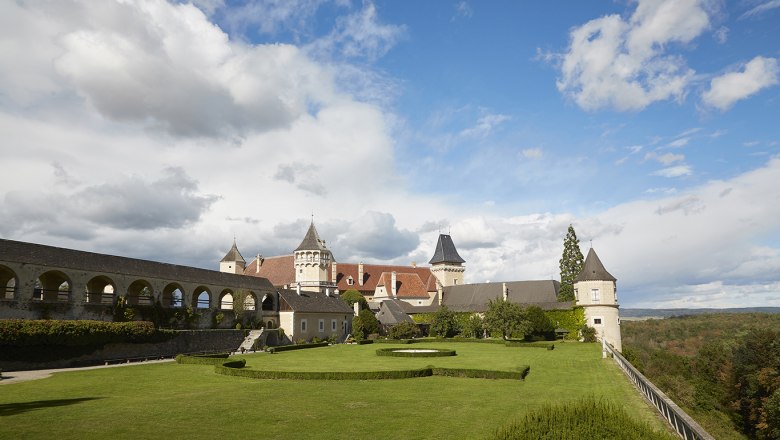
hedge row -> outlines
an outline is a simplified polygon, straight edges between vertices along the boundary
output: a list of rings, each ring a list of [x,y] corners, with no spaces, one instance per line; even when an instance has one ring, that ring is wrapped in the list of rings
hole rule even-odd
[[[506,341],[505,345],[508,347],[513,347],[536,348],[541,348],[549,350],[553,350],[555,348],[554,343],[548,342],[535,342],[513,341]]]
[[[163,330],[156,330],[151,322],[111,322],[84,320],[29,320],[9,319],[0,321],[0,346],[11,346],[22,347],[48,345],[53,346],[101,346],[108,343],[125,342],[154,342],[168,339],[174,335],[173,331]]]
[[[225,362],[228,357],[229,357],[229,353],[217,353],[219,354],[203,355],[183,355],[181,354],[177,355],[175,359],[177,363],[182,364],[215,365],[220,365]]]
[[[276,353],[286,351],[297,350],[311,348],[324,347],[330,344],[327,342],[321,342],[317,343],[312,343],[304,344],[290,345],[271,347],[268,350],[269,353]]]
[[[514,372],[510,371],[484,370],[476,369],[442,368],[433,368],[433,375],[453,377],[474,378],[497,379],[518,379],[522,380],[530,373],[530,365],[520,366],[519,371]]]
[[[361,345],[372,344],[374,343],[374,340],[364,339],[366,340],[362,340],[356,341],[357,345]]]
[[[402,344],[410,344],[420,342],[420,340],[418,339],[377,339],[373,341],[376,343],[381,343]]]
[[[283,371],[268,371],[245,369],[234,367],[228,363],[215,366],[215,372],[223,375],[261,379],[317,380],[369,380],[400,379],[435,376],[496,379],[506,379],[521,380],[525,378],[530,370],[530,366],[524,366],[517,372],[468,369],[428,368],[405,370],[356,372],[305,372]],[[240,361],[246,362],[241,358]]]
[[[406,357],[441,357],[456,356],[456,350],[440,349],[431,349],[437,351],[423,352],[408,352],[398,351],[397,352],[398,348],[385,348],[381,349],[377,349],[375,353],[379,356]]]
[[[400,339],[396,340],[392,339],[379,339],[374,342],[379,343],[406,344],[440,342],[448,343],[453,342],[483,343],[492,344],[500,344],[511,347],[545,348],[549,350],[554,350],[554,343],[550,342],[528,342],[520,340],[485,339],[469,338],[462,338],[456,337],[454,338],[429,338],[407,339]]]

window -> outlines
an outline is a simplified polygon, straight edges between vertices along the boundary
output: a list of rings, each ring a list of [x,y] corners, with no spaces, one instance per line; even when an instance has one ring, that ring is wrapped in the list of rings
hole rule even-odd
[[[592,296],[592,302],[599,302],[600,300],[600,294],[599,289],[593,289],[591,290]]]
[[[307,321],[306,319],[302,319],[301,322],[301,332],[306,332],[307,330]]]
[[[422,305],[422,301],[417,301],[418,306],[419,305]]]
[[[453,284],[456,285],[458,284],[458,279],[453,279]]]
[[[325,320],[323,319],[319,319],[318,324],[318,328],[319,332],[324,332],[325,328]]]
[[[352,285],[354,284],[354,281],[352,277],[351,276],[347,278],[347,284],[351,286]]]
[[[303,269],[301,267],[299,270],[300,275],[301,274],[303,273]]]
[[[331,322],[331,331],[335,332],[337,329],[337,321],[336,319],[332,319]]]
[[[596,325],[601,325],[602,323],[602,319],[600,318],[594,318],[593,320],[593,324]]]
[[[577,301],[579,301],[578,290],[579,289],[574,289],[575,299]]]

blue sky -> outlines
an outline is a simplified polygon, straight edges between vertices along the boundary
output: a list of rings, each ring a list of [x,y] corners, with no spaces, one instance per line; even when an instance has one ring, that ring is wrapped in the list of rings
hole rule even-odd
[[[623,306],[673,307],[780,306],[780,128],[780,2],[776,0],[714,1],[525,2],[289,0],[168,2],[151,0],[132,2],[8,2],[0,6],[0,150],[5,171],[0,177],[0,237],[213,268],[236,236],[244,256],[287,254],[302,239],[312,215],[338,261],[426,263],[439,231],[450,231],[467,263],[467,282],[556,278],[567,224],[574,224],[586,253],[590,240],[619,283]]]

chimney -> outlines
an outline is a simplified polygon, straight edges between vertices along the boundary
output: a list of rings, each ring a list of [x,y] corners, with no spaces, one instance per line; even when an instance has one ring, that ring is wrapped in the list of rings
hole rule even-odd
[[[363,264],[361,261],[358,265],[358,280],[359,286],[363,286],[364,282],[364,269]]]
[[[417,267],[417,263],[414,261],[412,262],[411,263],[411,267],[415,268]]]
[[[504,283],[506,282],[502,283],[502,287],[503,299],[504,301],[508,301],[508,294],[509,292],[506,283]]]
[[[259,273],[260,271],[260,267],[261,267],[263,262],[261,258],[262,258],[261,254],[258,253],[256,259],[256,273]]]
[[[330,289],[329,287],[325,289],[325,293],[327,297],[328,297],[332,296],[330,294]]]
[[[360,302],[358,301],[353,304],[354,315],[357,316],[359,315],[360,309]]]
[[[394,298],[397,294],[397,275],[395,271],[394,270],[391,274],[391,283],[392,295]]]
[[[337,268],[337,263],[334,261],[332,261],[331,266],[332,267],[331,282],[332,284],[336,284],[337,282],[337,277],[338,273]]]
[[[301,296],[301,287],[300,283],[297,283],[296,286],[296,291],[297,295]]]

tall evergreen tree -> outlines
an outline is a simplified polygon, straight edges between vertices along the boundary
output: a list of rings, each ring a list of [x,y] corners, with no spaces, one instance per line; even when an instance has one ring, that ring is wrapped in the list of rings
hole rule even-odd
[[[579,246],[579,241],[572,225],[570,223],[564,242],[562,257],[559,262],[560,266],[560,279],[561,284],[558,296],[559,301],[575,301],[573,285],[584,264],[584,258]]]

